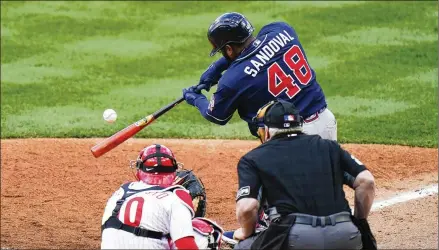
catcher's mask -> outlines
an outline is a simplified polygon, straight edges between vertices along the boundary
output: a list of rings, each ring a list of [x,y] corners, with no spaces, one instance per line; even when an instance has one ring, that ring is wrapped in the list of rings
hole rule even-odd
[[[175,158],[173,153],[170,149],[163,145],[158,144],[154,144],[147,147],[140,151],[138,158],[134,161],[130,161],[130,166],[136,170],[135,175],[136,179],[144,182],[150,185],[155,185],[168,186],[172,185],[175,178],[175,173],[179,166]]]
[[[269,102],[260,108],[255,116],[253,117],[252,122],[258,126],[257,134],[262,144],[265,142],[266,128],[264,127],[283,129],[285,129],[302,126],[303,124],[303,119],[300,115],[298,110],[295,108],[294,104],[280,99],[278,100],[274,100]]]

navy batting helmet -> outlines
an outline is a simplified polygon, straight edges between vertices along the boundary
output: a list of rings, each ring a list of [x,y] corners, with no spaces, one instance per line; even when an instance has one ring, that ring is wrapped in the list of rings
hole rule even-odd
[[[208,30],[207,36],[213,47],[210,56],[214,55],[226,45],[232,43],[242,43],[246,41],[253,33],[254,29],[250,22],[241,14],[236,12],[232,12],[230,13],[226,13],[218,17],[210,26]]]

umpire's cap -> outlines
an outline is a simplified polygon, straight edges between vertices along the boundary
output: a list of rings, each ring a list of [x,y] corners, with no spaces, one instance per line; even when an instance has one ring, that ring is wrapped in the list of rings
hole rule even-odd
[[[248,20],[242,14],[235,12],[230,12],[221,15],[212,23],[208,29],[207,36],[209,40],[213,47],[210,53],[210,57],[214,55],[226,45],[233,43],[243,43],[253,34],[254,28]]]
[[[303,120],[298,111],[293,103],[289,102],[280,99],[278,100],[272,101],[260,108],[257,114],[253,119],[253,122],[266,125],[267,127],[283,129],[287,128],[294,127],[302,126]]]

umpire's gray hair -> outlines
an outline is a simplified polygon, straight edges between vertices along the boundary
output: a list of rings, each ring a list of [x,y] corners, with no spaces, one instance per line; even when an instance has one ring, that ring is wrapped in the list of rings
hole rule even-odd
[[[303,129],[302,126],[295,126],[297,127],[292,127],[284,129],[274,128],[272,128],[268,127],[268,131],[270,135],[270,138],[267,140],[269,140],[274,136],[280,134],[286,134],[299,132],[303,133]]]

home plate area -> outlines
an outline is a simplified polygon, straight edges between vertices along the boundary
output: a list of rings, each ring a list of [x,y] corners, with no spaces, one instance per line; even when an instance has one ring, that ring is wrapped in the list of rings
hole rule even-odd
[[[207,217],[214,220],[226,230],[232,230],[238,227],[235,215],[235,197],[237,189],[236,165],[240,157],[260,143],[256,141],[224,140],[137,139],[130,139],[105,155],[97,159],[92,156],[89,149],[101,139],[10,139],[1,141],[1,209],[2,213],[1,226],[1,249],[44,248],[48,249],[63,248],[91,249],[100,247],[100,232],[101,218],[106,201],[121,184],[134,178],[129,168],[129,160],[133,160],[144,146],[155,143],[160,143],[172,149],[178,161],[184,163],[185,169],[192,169],[205,185],[207,194]],[[374,205],[369,220],[380,249],[437,249],[438,229],[437,167],[438,161],[437,149],[419,148],[400,146],[343,144],[342,146],[362,161],[375,176],[377,189]],[[347,199],[353,206],[353,191],[345,187]]]

